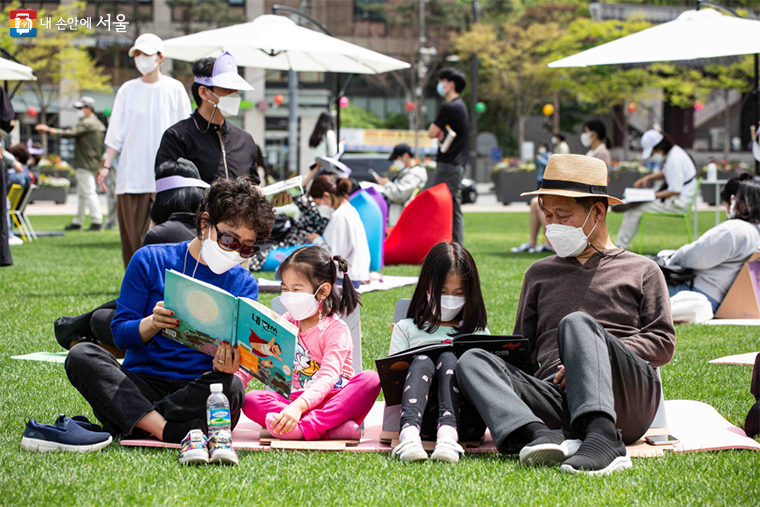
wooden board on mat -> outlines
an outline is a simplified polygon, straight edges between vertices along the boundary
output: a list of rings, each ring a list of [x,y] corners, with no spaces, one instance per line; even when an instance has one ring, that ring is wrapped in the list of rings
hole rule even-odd
[[[289,440],[278,439],[272,436],[268,430],[262,429],[260,433],[259,441],[261,445],[269,446],[274,449],[303,450],[337,450],[335,451],[344,450],[348,446],[357,446],[360,440],[323,440],[311,441]]]

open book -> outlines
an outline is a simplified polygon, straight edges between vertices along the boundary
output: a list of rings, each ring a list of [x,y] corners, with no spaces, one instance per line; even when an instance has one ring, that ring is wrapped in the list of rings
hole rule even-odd
[[[164,329],[163,336],[214,357],[218,346],[224,340],[239,346],[242,368],[285,398],[290,399],[292,375],[298,331],[297,327],[268,308],[253,300],[242,297],[238,298],[219,288],[172,270],[165,270],[164,306],[174,312],[180,323],[177,329]]]
[[[624,190],[623,196],[623,200],[626,204],[635,203],[651,202],[656,200],[656,190],[649,188],[633,188],[629,187]]]
[[[472,348],[479,348],[496,355],[512,365],[532,374],[535,370],[533,366],[528,339],[518,336],[508,336],[473,334],[459,336],[448,342],[411,348],[375,361],[385,399],[388,406],[401,404],[404,384],[410,364],[416,356],[424,354],[434,358],[443,351],[453,351],[457,358]]]
[[[300,175],[295,177],[282,181],[273,184],[262,188],[262,191],[265,196],[271,196],[285,191],[293,197],[299,196],[303,194],[302,180],[302,176]]]

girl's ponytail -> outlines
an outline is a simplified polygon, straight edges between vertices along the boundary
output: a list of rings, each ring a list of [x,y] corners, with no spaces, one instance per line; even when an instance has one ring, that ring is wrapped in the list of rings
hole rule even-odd
[[[345,259],[339,256],[334,256],[333,259],[339,271],[344,273],[343,279],[342,294],[336,309],[338,312],[344,315],[348,315],[353,312],[360,303],[361,296],[354,287],[348,274],[349,264]]]

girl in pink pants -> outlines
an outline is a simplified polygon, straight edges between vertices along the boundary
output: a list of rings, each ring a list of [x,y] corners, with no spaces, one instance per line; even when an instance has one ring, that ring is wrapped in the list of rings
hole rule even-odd
[[[300,440],[339,439],[359,439],[361,435],[360,425],[371,409],[380,391],[380,382],[376,371],[368,370],[355,375],[352,363],[352,340],[349,328],[337,314],[349,314],[359,305],[359,295],[354,288],[348,275],[344,274],[342,292],[333,289],[339,270],[346,274],[349,264],[339,256],[331,257],[327,251],[319,247],[306,247],[295,252],[283,262],[280,269],[282,277],[282,293],[281,300],[287,311],[284,316],[299,327],[299,338],[293,370],[293,387],[290,401],[270,391],[252,391],[247,394],[242,411],[252,420],[264,427],[276,438]],[[251,377],[241,370],[237,373],[246,385]]]

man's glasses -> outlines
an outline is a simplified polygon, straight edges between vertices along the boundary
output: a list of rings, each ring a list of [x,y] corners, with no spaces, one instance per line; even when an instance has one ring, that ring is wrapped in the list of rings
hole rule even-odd
[[[249,258],[256,254],[260,250],[260,246],[256,245],[245,245],[237,238],[230,234],[225,232],[221,232],[213,221],[210,221],[217,233],[217,242],[220,248],[226,251],[238,251],[241,257],[245,258]]]

